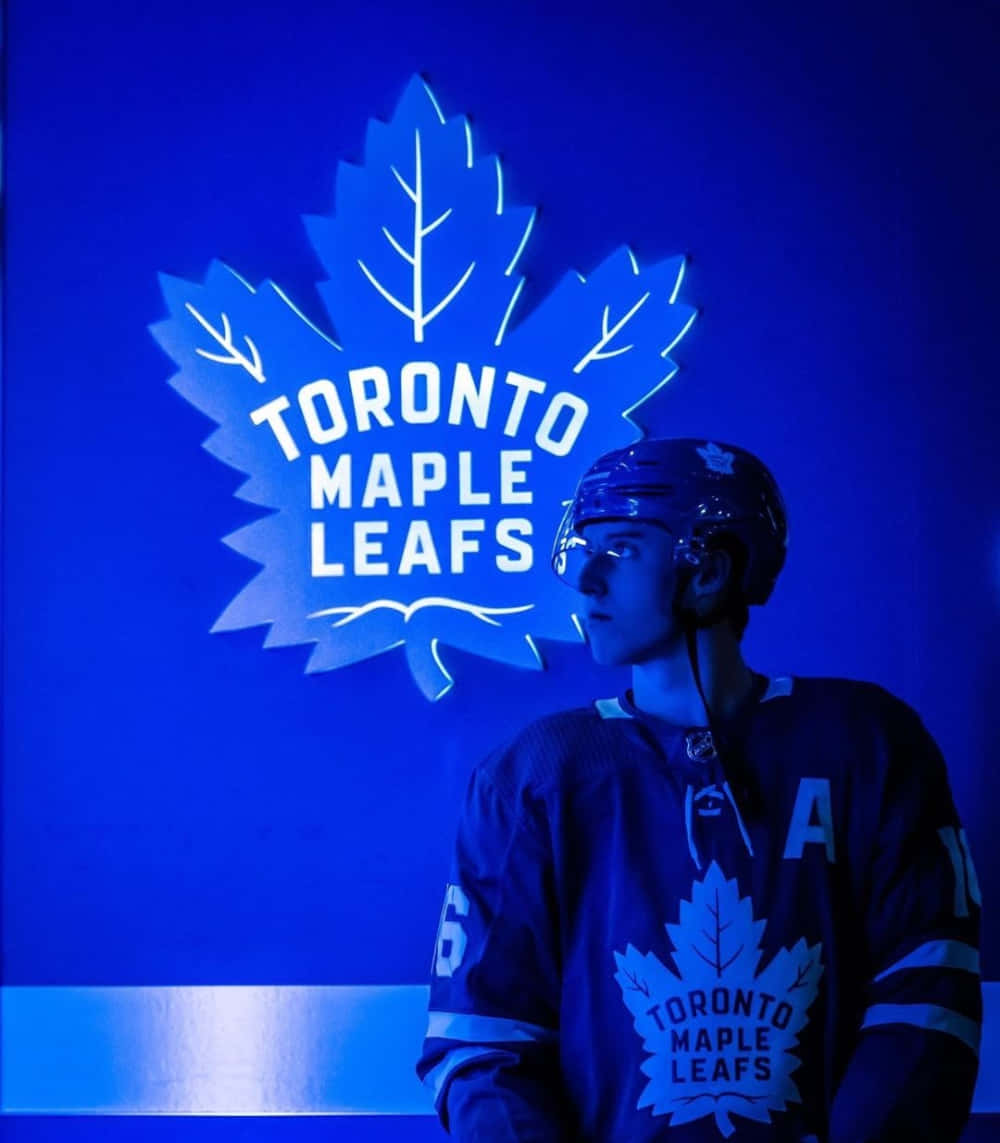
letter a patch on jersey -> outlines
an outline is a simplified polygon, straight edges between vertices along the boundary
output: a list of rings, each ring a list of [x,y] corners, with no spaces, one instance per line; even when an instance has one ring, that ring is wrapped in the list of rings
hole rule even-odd
[[[822,943],[810,947],[802,938],[790,949],[783,949],[758,973],[766,921],[754,919],[752,899],[740,897],[737,880],[728,880],[714,861],[702,881],[694,881],[690,900],[681,900],[678,924],[666,924],[676,972],[665,966],[653,951],[643,955],[630,944],[623,955],[616,952],[616,978],[648,1057],[640,1067],[649,1078],[637,1108],[652,1108],[652,1115],[667,1115],[671,1127],[712,1115],[723,1138],[736,1130],[731,1117],[736,1115],[761,1122],[771,1122],[771,1111],[783,1111],[789,1102],[802,1100],[791,1074],[801,1063],[793,1053],[822,976]]]

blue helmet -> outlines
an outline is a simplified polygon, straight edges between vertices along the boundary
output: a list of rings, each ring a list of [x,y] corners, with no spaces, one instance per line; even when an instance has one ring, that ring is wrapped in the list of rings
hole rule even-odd
[[[580,529],[587,523],[601,520],[634,519],[660,524],[674,536],[674,566],[696,565],[713,537],[733,536],[741,543],[746,555],[740,591],[746,604],[763,604],[769,597],[785,560],[787,541],[786,511],[774,477],[760,460],[743,448],[696,439],[647,438],[601,456],[582,477],[555,537],[551,564],[561,579],[567,577],[573,549],[580,546]]]

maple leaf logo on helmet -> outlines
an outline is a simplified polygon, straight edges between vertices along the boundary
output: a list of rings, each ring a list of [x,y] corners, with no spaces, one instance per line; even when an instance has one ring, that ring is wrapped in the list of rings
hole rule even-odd
[[[733,453],[721,448],[713,443],[707,443],[706,447],[697,449],[698,454],[704,459],[706,466],[710,471],[726,475],[734,475],[733,462],[735,458]]]

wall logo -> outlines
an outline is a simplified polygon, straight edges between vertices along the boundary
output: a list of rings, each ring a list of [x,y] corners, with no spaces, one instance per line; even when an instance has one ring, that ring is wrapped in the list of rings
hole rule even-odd
[[[782,949],[758,975],[765,921],[754,920],[751,898],[740,898],[737,881],[727,879],[714,861],[702,881],[694,883],[690,901],[681,901],[678,924],[665,926],[672,943],[676,975],[652,952],[643,955],[630,945],[624,955],[616,953],[617,979],[645,1050],[653,1054],[641,1066],[649,1081],[637,1107],[651,1107],[654,1115],[668,1114],[671,1127],[712,1115],[723,1137],[734,1134],[733,1114],[769,1124],[771,1110],[783,1110],[789,1101],[801,1101],[791,1074],[801,1063],[792,1053],[822,976],[821,944],[810,947],[802,939],[791,949]]]
[[[220,427],[203,444],[211,454],[249,477],[236,494],[270,513],[224,538],[229,546],[262,566],[215,622],[213,632],[269,624],[265,646],[315,643],[307,671],[330,670],[403,646],[414,678],[428,699],[440,697],[452,685],[439,644],[531,669],[543,666],[533,638],[579,639],[570,597],[547,566],[550,543],[578,475],[597,455],[635,440],[644,404],[676,371],[668,356],[694,320],[695,310],[676,301],[685,265],[679,256],[642,268],[627,247],[615,251],[586,278],[571,271],[529,315],[517,309],[524,280],[515,270],[534,226],[534,210],[507,203],[497,157],[474,157],[470,124],[462,117],[445,118],[426,83],[414,76],[389,123],[369,121],[363,167],[339,164],[334,216],[306,219],[308,232],[330,279],[318,285],[336,336],[328,336],[272,281],[253,287],[227,266],[213,262],[202,285],[161,276],[169,317],[151,331],[179,368],[169,383]]]

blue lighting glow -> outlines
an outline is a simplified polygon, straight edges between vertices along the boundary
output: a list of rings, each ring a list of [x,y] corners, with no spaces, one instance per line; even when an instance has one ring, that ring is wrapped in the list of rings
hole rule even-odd
[[[4,988],[2,995],[2,1111],[6,1114],[208,1115],[431,1115],[430,1097],[415,1078],[414,1064],[427,1024],[427,989],[423,986],[241,986],[177,987],[129,988]],[[984,986],[985,1015],[980,1074],[973,1105],[974,1112],[1000,1112],[1000,983]]]
[[[524,280],[522,277],[518,282],[513,292],[509,303],[506,309],[496,336],[494,344],[497,348],[502,344],[505,332],[512,313],[524,285]]]
[[[312,322],[295,304],[280,287],[273,282],[269,282],[271,289],[298,318],[315,334],[336,350],[343,350],[340,345]]]
[[[509,276],[513,271],[516,264],[527,243],[534,225],[537,211],[532,209],[521,240],[510,262],[504,272],[505,276]]]
[[[680,289],[686,270],[686,258],[682,258],[679,266],[676,280],[669,299],[669,304],[674,304],[679,294]]]
[[[675,338],[661,351],[661,357],[667,358],[672,351],[689,330],[694,321],[697,316],[697,310],[691,315]]]

